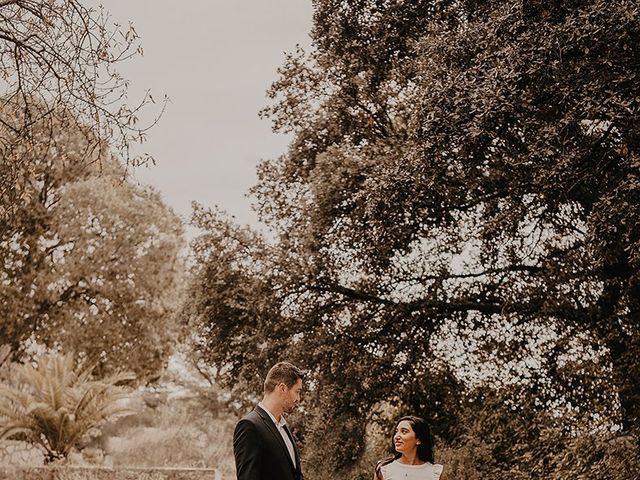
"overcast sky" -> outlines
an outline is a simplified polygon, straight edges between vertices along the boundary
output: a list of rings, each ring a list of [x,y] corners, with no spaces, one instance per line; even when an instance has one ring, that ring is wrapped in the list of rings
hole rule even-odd
[[[270,121],[258,119],[258,112],[266,103],[266,90],[277,77],[276,69],[282,64],[286,52],[293,52],[298,44],[308,48],[312,13],[311,0],[153,0],[112,0],[101,2],[117,21],[125,25],[131,20],[142,39],[145,56],[136,58],[119,69],[131,81],[130,100],[134,104],[148,87],[156,99],[166,94],[172,99],[162,120],[150,133],[143,150],[155,156],[157,166],[135,170],[135,178],[160,190],[166,202],[185,218],[189,217],[191,201],[195,200],[207,206],[217,205],[236,217],[239,223],[257,225],[257,218],[250,210],[250,200],[245,195],[256,180],[255,169],[261,159],[275,158],[285,151],[289,138],[272,132]]]

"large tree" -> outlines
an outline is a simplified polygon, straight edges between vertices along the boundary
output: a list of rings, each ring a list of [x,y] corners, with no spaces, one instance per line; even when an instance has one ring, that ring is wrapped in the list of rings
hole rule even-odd
[[[3,262],[0,272],[0,339],[13,347],[15,357],[30,351],[37,345],[71,351],[100,363],[98,370],[131,369],[143,381],[156,377],[170,354],[179,334],[176,317],[182,297],[183,265],[181,257],[183,234],[181,219],[161,200],[159,193],[139,185],[128,177],[127,169],[103,146],[95,151],[91,128],[80,126],[69,112],[58,114],[52,131],[40,131],[14,145],[30,166],[21,171],[25,183],[22,202],[14,211],[13,220],[0,229],[0,252]]]
[[[154,100],[148,92],[138,103],[131,103],[127,93],[128,81],[116,71],[119,63],[143,52],[133,25],[122,26],[114,22],[102,7],[92,8],[77,0],[0,0],[0,253],[4,262],[0,270],[1,342],[12,345],[15,356],[28,351],[30,344],[61,348],[101,359],[101,368],[126,366],[136,370],[141,380],[155,376],[169,353],[176,336],[174,316],[179,301],[182,265],[178,255],[182,242],[180,221],[154,191],[141,188],[128,178],[126,168],[147,158],[133,154],[132,143],[144,141],[146,130],[155,122],[142,126],[139,119],[145,106]]]
[[[194,291],[203,346],[231,381],[239,377],[252,386],[266,363],[286,355],[311,367],[318,406],[317,434],[327,428],[347,442],[364,429],[358,418],[370,418],[381,404],[400,404],[415,411],[424,409],[445,441],[460,439],[450,420],[459,414],[454,392],[444,399],[433,394],[455,383],[450,372],[470,386],[485,382],[527,385],[527,390],[515,389],[514,406],[533,395],[535,408],[563,415],[567,432],[596,427],[637,435],[640,424],[640,82],[640,7],[633,1],[578,0],[569,2],[497,1],[314,1],[313,52],[290,55],[270,93],[275,102],[264,111],[278,129],[295,136],[285,156],[262,164],[255,193],[257,209],[274,232],[275,244],[240,248],[249,241],[247,234],[228,236],[229,223],[196,217],[208,233],[202,240],[214,254],[200,254],[200,287]],[[336,408],[331,418],[345,428],[327,427],[326,407]],[[218,287],[208,302],[202,300],[214,281]],[[354,460],[333,455],[337,468]]]

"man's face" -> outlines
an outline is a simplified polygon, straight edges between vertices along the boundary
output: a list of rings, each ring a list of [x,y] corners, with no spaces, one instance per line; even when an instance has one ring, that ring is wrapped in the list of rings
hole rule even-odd
[[[280,398],[282,403],[283,411],[286,413],[291,413],[296,405],[300,400],[300,395],[302,387],[302,379],[298,379],[296,383],[289,389],[285,384],[280,384],[281,390],[281,394]]]

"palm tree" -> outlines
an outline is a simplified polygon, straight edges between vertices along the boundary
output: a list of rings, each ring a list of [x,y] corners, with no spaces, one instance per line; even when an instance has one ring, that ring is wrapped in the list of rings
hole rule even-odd
[[[21,439],[40,446],[44,449],[47,463],[67,457],[72,448],[77,446],[83,437],[98,430],[106,420],[133,412],[121,403],[129,395],[117,384],[136,378],[132,373],[120,373],[101,380],[91,379],[91,373],[95,365],[85,368],[75,368],[75,361],[71,355],[60,356],[53,354],[40,357],[36,367],[29,365],[20,365],[15,367],[20,381],[17,386],[0,385],[0,439],[11,438]]]

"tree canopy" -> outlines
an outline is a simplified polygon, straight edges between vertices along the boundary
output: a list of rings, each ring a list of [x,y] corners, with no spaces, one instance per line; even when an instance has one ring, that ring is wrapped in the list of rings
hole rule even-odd
[[[177,312],[181,303],[184,267],[181,255],[183,244],[182,222],[153,189],[139,186],[129,178],[126,170],[104,145],[95,151],[91,129],[78,125],[77,119],[66,120],[71,114],[60,114],[52,133],[48,131],[35,132],[27,142],[13,145],[27,160],[21,173],[25,181],[22,203],[13,211],[17,214],[0,229],[0,249],[3,265],[0,275],[0,336],[19,356],[35,345],[62,349],[99,362],[97,373],[119,369],[132,369],[141,381],[155,378],[167,359],[178,336]]]
[[[128,167],[149,159],[132,153],[131,144],[144,141],[148,126],[139,122],[142,109],[154,100],[148,92],[136,105],[129,102],[128,81],[117,72],[118,63],[143,53],[135,27],[116,24],[102,7],[92,8],[77,0],[0,0],[0,257],[3,263],[0,272],[0,336],[17,357],[38,347],[62,349],[99,362],[98,373],[123,367],[134,370],[142,382],[156,377],[177,339],[176,313],[182,297],[182,225],[180,219],[163,202],[157,192],[139,186],[128,177]]]
[[[340,454],[344,442],[358,438],[385,405],[424,414],[447,445],[464,442],[462,399],[470,399],[477,386],[492,385],[515,410],[533,397],[532,411],[549,411],[563,419],[561,432],[623,432],[637,439],[640,417],[640,141],[640,7],[633,1],[576,0],[571,2],[497,1],[319,1],[314,2],[313,50],[289,55],[269,93],[274,102],[263,111],[277,130],[293,133],[293,140],[285,156],[262,163],[254,192],[257,209],[277,240],[268,242],[230,224],[215,212],[197,213],[194,222],[206,232],[200,239],[193,299],[195,324],[200,326],[199,343],[230,384],[256,391],[267,364],[285,356],[311,369],[313,401],[305,435],[336,435],[332,468],[348,468],[365,448],[364,442]],[[541,471],[550,475],[556,466],[551,461]]]
[[[0,221],[9,222],[16,214],[14,207],[20,203],[25,192],[25,180],[22,173],[32,167],[29,155],[25,159],[16,148],[16,139],[22,143],[45,131],[52,131],[59,124],[61,112],[74,112],[64,121],[77,123],[92,132],[92,149],[98,149],[105,140],[128,165],[148,161],[147,155],[133,154],[130,148],[133,143],[143,141],[147,130],[155,121],[143,126],[139,121],[141,110],[155,99],[149,93],[136,104],[127,99],[128,81],[117,72],[118,63],[142,53],[138,34],[132,25],[122,26],[114,22],[103,8],[92,8],[77,0],[1,0],[0,5],[0,125],[2,129],[0,139],[0,191],[3,200],[0,204]]]

